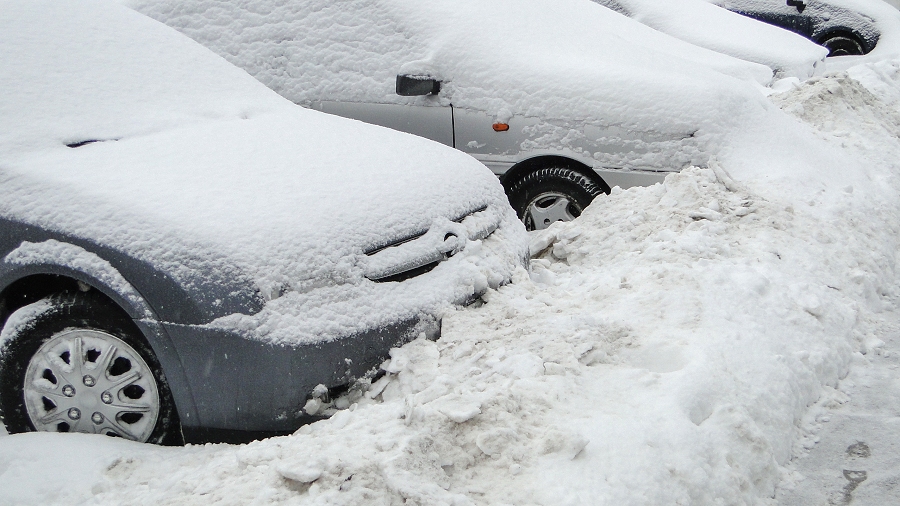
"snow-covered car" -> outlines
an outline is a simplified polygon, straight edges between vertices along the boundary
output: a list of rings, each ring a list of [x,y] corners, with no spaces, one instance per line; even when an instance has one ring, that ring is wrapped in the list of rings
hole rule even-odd
[[[880,0],[707,0],[714,4],[729,10],[797,33],[827,48],[830,56],[862,55],[871,52],[878,44],[881,34],[878,24],[879,17],[896,17],[896,12],[890,13],[890,7]]]
[[[391,348],[417,337],[435,337],[443,312],[506,282],[527,262],[527,236],[495,176],[470,156],[426,139],[297,107],[186,36],[121,5],[99,1],[4,0],[0,6],[0,280],[0,416],[8,431],[92,432],[157,443],[237,438],[296,430],[314,411],[308,404],[381,365]]]
[[[773,69],[778,77],[796,77],[803,79],[813,76],[828,53],[826,49],[798,35],[720,8],[703,0],[594,0],[594,1],[655,29],[690,43],[742,59],[763,64]]]
[[[191,36],[296,104],[424,136],[471,154],[501,178],[513,207],[529,229],[541,229],[556,221],[572,219],[596,196],[616,186],[624,188],[662,181],[667,172],[677,171],[690,164],[705,164],[717,149],[707,141],[715,128],[750,101],[733,77],[765,85],[773,79],[772,69],[680,41],[584,0],[502,0],[487,2],[476,0],[345,0],[322,0],[222,2],[210,0],[124,0],[128,5]]]

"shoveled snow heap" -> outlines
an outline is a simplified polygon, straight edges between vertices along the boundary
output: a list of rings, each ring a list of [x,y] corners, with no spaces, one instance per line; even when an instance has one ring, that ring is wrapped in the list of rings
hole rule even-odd
[[[212,445],[180,449],[156,448],[89,436],[30,434],[0,439],[0,503],[81,502],[88,504],[232,503],[469,505],[668,504],[771,504],[784,466],[812,427],[804,417],[811,404],[831,399],[854,354],[879,342],[870,330],[896,293],[900,211],[898,175],[900,116],[891,105],[900,100],[900,62],[881,62],[810,82],[776,99],[784,109],[812,125],[794,124],[810,136],[791,146],[802,153],[816,149],[845,165],[845,178],[832,178],[834,166],[794,173],[777,166],[691,168],[654,187],[617,191],[591,205],[577,221],[554,226],[533,242],[539,252],[530,277],[522,270],[513,284],[489,293],[484,306],[460,310],[444,319],[443,337],[435,342],[419,340],[393,351],[384,377],[367,389],[337,400],[332,418],[300,429],[297,434],[242,446]],[[77,454],[77,466],[59,456]]]

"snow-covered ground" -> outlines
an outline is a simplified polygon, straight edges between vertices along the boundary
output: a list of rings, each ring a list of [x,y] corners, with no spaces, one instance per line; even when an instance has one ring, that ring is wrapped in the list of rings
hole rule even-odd
[[[519,271],[514,283],[487,294],[485,304],[448,315],[440,341],[418,340],[392,352],[385,378],[336,402],[334,416],[287,436],[240,446],[218,445],[160,448],[90,435],[29,434],[0,438],[0,504],[416,504],[420,505],[721,504],[803,504],[795,497],[819,475],[803,461],[816,439],[828,440],[830,424],[854,422],[828,412],[852,405],[867,381],[897,386],[896,347],[898,256],[900,249],[900,61],[883,61],[814,79],[770,98],[787,113],[773,125],[748,125],[745,139],[734,141],[720,162],[670,175],[662,185],[619,191],[593,203],[577,221],[556,225],[534,238],[532,272]],[[837,494],[856,479],[852,497],[876,497],[878,505],[900,500],[896,479],[859,481],[863,468],[845,465],[850,477],[830,485]],[[880,436],[857,436],[875,452],[897,447],[897,403],[883,405]]]
[[[877,334],[884,343],[854,355],[849,374],[839,385],[839,392],[824,399],[808,412],[806,419],[815,421],[815,431],[798,441],[798,458],[788,466],[790,473],[782,483],[778,493],[779,503],[797,506],[817,506],[827,504],[889,505],[898,503],[900,492],[900,380],[900,314],[895,308],[892,314],[885,314]]]

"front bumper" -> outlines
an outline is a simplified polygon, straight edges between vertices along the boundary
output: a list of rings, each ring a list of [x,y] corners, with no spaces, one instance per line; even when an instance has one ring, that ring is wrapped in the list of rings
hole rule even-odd
[[[367,331],[348,337],[325,342],[276,345],[246,338],[222,329],[199,326],[163,324],[180,358],[197,416],[191,420],[181,419],[186,435],[197,433],[199,429],[212,433],[226,431],[277,433],[290,433],[311,419],[302,409],[315,387],[320,384],[331,387],[347,384],[378,368],[387,357],[391,348],[400,346],[422,335],[432,338],[439,336],[440,322],[434,318],[426,316]]]
[[[172,392],[179,407],[194,405],[193,415],[181,419],[187,437],[194,430],[287,433],[312,420],[303,410],[314,388],[321,384],[329,388],[345,385],[377,369],[389,355],[389,350],[421,336],[437,338],[440,328],[440,316],[451,307],[468,304],[489,289],[508,282],[517,268],[527,264],[528,237],[513,211],[505,205],[494,212],[474,214],[460,221],[434,223],[431,231],[414,240],[376,250],[361,262],[370,278],[353,283],[328,285],[306,291],[292,291],[268,302],[261,312],[251,315],[234,314],[203,325],[162,324],[180,363],[184,387]],[[391,265],[406,266],[405,260],[430,251],[445,245],[439,264],[426,273],[400,281],[388,282],[381,275],[394,276]],[[217,436],[209,439],[226,440]]]

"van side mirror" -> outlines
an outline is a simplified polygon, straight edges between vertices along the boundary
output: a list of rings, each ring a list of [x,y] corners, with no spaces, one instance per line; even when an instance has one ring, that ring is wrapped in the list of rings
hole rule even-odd
[[[441,82],[433,78],[426,76],[402,75],[398,75],[396,81],[396,94],[403,96],[412,96],[435,95],[440,92]]]

